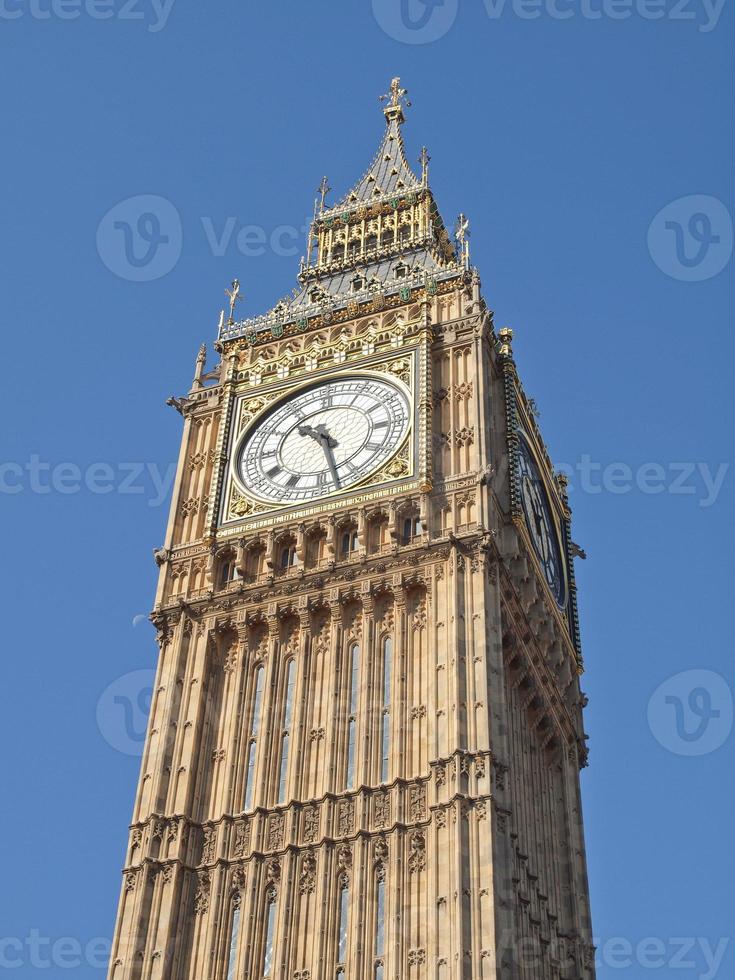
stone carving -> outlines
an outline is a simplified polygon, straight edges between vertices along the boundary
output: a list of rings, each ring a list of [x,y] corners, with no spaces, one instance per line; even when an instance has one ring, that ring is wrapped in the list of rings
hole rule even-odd
[[[281,875],[281,868],[280,863],[277,859],[273,859],[266,865],[266,879],[270,886],[274,886],[280,881]]]
[[[235,839],[233,852],[235,857],[243,857],[249,844],[250,838],[250,829],[248,824],[241,821],[236,824],[235,831]]]
[[[421,785],[411,787],[410,792],[410,799],[409,814],[412,821],[417,822],[425,819],[426,815],[426,799],[425,788]]]
[[[380,837],[374,842],[373,849],[373,854],[374,858],[378,863],[387,860],[389,853],[388,846],[384,838]]]
[[[352,853],[350,847],[347,845],[342,845],[337,852],[337,867],[342,871],[348,870],[352,865]]]
[[[416,966],[423,965],[426,960],[426,953],[423,948],[409,949],[408,956],[408,962],[410,966]]]
[[[417,873],[423,871],[426,864],[425,839],[423,833],[416,831],[410,836],[410,854],[408,860],[408,865],[410,873]]]
[[[390,796],[386,793],[380,793],[375,796],[374,801],[374,821],[376,828],[381,829],[385,828],[390,825],[391,817]]]
[[[284,839],[284,817],[280,814],[272,814],[269,819],[268,837],[267,844],[268,848],[272,850],[278,850],[283,847]]]
[[[202,864],[208,864],[212,863],[214,859],[216,840],[216,833],[214,828],[205,828],[202,852]]]
[[[194,912],[198,915],[205,913],[209,907],[209,897],[211,884],[209,874],[205,869],[198,873],[197,880],[197,890],[195,896]]]
[[[345,836],[351,833],[354,827],[354,803],[349,800],[344,800],[339,802],[338,813],[338,832],[340,836]]]
[[[317,865],[315,856],[313,851],[308,851],[302,858],[299,880],[299,890],[301,895],[314,893],[316,882],[316,875]]]
[[[304,841],[307,843],[312,843],[316,841],[319,834],[319,826],[320,822],[319,811],[313,807],[308,809],[304,813]]]

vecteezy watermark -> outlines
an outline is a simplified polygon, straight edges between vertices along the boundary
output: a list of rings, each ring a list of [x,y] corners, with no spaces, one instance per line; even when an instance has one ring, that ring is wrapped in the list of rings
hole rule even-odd
[[[163,472],[156,463],[124,462],[114,464],[99,461],[90,463],[85,468],[70,462],[49,463],[36,454],[32,454],[24,463],[7,461],[0,462],[0,495],[14,496],[21,493],[74,495],[83,492],[99,495],[117,494],[145,496],[148,507],[158,507],[167,500],[175,479],[176,464],[171,462]]]
[[[700,508],[708,508],[715,504],[722,490],[730,465],[724,462],[711,465],[705,462],[643,462],[636,466],[621,461],[607,462],[596,461],[588,454],[582,454],[575,463],[559,462],[555,471],[567,477],[567,493],[627,495],[634,492],[654,496],[663,494],[692,497]],[[508,456],[487,466],[485,477],[501,481],[507,478]],[[436,436],[433,441],[435,452],[440,453],[445,446],[445,436]]]
[[[155,679],[155,671],[151,669],[140,669],[126,674],[113,681],[102,693],[97,703],[96,714],[97,725],[105,741],[114,749],[124,754],[132,756],[142,756]]]
[[[376,21],[386,34],[399,42],[416,45],[430,43],[443,37],[452,27],[457,16],[460,0],[372,0],[372,8]]]
[[[531,21],[544,17],[559,21],[575,18],[592,21],[607,20],[625,20],[635,17],[649,21],[662,20],[696,22],[699,32],[708,33],[716,27],[724,7],[725,0],[483,0],[489,20],[499,20],[505,16]],[[386,34],[397,41],[408,44],[427,44],[438,40],[445,36],[452,27],[458,15],[459,0],[372,0],[373,13],[377,23]]]
[[[121,200],[108,210],[99,223],[96,236],[98,254],[109,270],[122,279],[137,282],[153,281],[166,275],[175,267],[182,253],[184,236],[181,215],[171,201],[158,195],[142,194]],[[268,230],[260,225],[242,223],[236,216],[231,215],[221,220],[208,216],[200,216],[201,231],[213,257],[222,257],[234,249],[247,259],[272,254],[281,257],[293,257],[304,253],[306,239],[310,226],[310,219],[306,219],[300,227],[283,223]]]
[[[635,966],[650,970],[662,969],[696,971],[697,980],[713,980],[718,974],[730,941],[727,936],[712,941],[705,937],[676,937],[664,938],[648,936],[634,942],[627,938],[618,936],[602,940],[594,939],[594,944],[597,948],[595,959],[596,966],[620,970],[628,970]]]
[[[83,943],[78,938],[66,936],[54,939],[42,935],[39,929],[31,929],[25,937],[0,936],[0,970],[14,970],[24,967],[47,970],[51,968],[64,969],[77,969],[84,966],[102,970],[107,967],[111,949],[111,941],[104,937],[95,937]]]
[[[715,503],[721,491],[730,463],[720,463],[713,467],[703,462],[673,462],[665,464],[657,462],[646,462],[635,467],[623,462],[600,463],[595,461],[587,454],[583,454],[574,465],[559,463],[556,470],[567,476],[569,494],[578,489],[583,493],[594,495],[605,493],[620,495],[636,492],[648,495],[670,494],[696,497],[699,507],[708,508]]]
[[[670,202],[658,212],[649,225],[647,236],[647,242],[650,255],[659,269],[672,278],[683,281],[696,282],[712,278],[724,269],[731,257],[733,246],[733,225],[730,213],[724,204],[715,197],[703,195],[689,195]]]
[[[120,278],[140,282],[158,279],[170,272],[177,263],[181,253],[183,241],[182,222],[178,211],[170,201],[158,195],[145,194],[128,198],[117,203],[106,213],[98,225],[96,238],[98,253],[107,267]]]
[[[710,753],[721,747],[729,736],[733,723],[733,696],[727,681],[720,675],[710,670],[694,669],[679,673],[667,679],[655,690],[649,701],[647,711],[648,724],[653,735],[663,747],[676,754],[686,756],[698,756]]]
[[[175,0],[0,0],[0,20],[17,20],[25,17],[38,21],[58,20],[71,21],[84,17],[94,20],[112,20],[138,22],[144,22],[149,33],[158,33],[167,25]]]

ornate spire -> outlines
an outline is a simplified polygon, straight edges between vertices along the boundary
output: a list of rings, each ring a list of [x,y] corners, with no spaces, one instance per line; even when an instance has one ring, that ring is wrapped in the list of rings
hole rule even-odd
[[[384,95],[380,96],[380,101],[389,103],[384,107],[384,114],[388,123],[395,121],[400,125],[406,120],[403,111],[403,105],[410,107],[411,103],[406,97],[408,94],[408,90],[400,87],[400,77],[394,77],[391,82],[389,93]]]

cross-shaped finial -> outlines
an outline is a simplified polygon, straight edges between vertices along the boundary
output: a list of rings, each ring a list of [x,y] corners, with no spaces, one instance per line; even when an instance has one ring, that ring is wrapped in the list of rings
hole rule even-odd
[[[408,94],[408,90],[400,86],[400,77],[396,77],[391,80],[390,90],[388,94],[380,96],[380,101],[388,103],[383,110],[386,118],[389,122],[395,119],[400,123],[404,122],[403,105],[410,107],[411,103],[406,97]]]
[[[316,192],[320,195],[320,207],[322,213],[324,210],[326,195],[332,190],[328,182],[328,178],[324,176]]]
[[[469,220],[462,212],[458,217],[455,232],[455,238],[458,244],[462,262],[465,268],[469,268],[469,241],[470,235],[469,226],[470,228]]]
[[[225,293],[228,297],[230,301],[230,311],[229,322],[230,324],[234,323],[234,312],[236,303],[240,301],[243,297],[241,295],[241,287],[239,279],[235,278],[232,282],[231,289],[226,289]]]
[[[422,168],[422,182],[426,185],[428,178],[428,166],[431,158],[425,145],[422,149],[419,161]]]

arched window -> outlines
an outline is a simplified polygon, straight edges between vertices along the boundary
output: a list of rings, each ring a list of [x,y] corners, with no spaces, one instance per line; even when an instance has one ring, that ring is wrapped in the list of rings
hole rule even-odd
[[[279,567],[285,571],[297,564],[296,542],[291,536],[281,541],[278,560]]]
[[[355,780],[355,759],[356,749],[357,715],[359,699],[360,645],[354,642],[349,649],[349,688],[348,692],[349,700],[347,749],[346,788],[353,788]]]
[[[260,730],[260,719],[262,707],[265,671],[262,664],[257,666],[254,673],[252,689],[252,705],[249,723],[249,733],[245,779],[244,810],[251,810],[253,806],[258,735]]]
[[[381,758],[380,781],[387,782],[389,777],[390,731],[390,713],[393,651],[392,638],[385,636],[382,642],[382,702],[381,725]]]
[[[230,932],[230,939],[227,974],[227,980],[235,980],[236,975],[238,950],[240,927],[240,915],[241,917],[239,895],[233,903],[232,918]]]
[[[411,515],[405,517],[403,521],[403,531],[402,538],[404,544],[408,544],[421,535],[422,531],[421,521],[419,515]]]
[[[344,975],[346,966],[348,939],[349,909],[349,882],[345,874],[341,880],[338,900],[339,904],[338,927],[337,970],[338,975]]]
[[[218,585],[221,589],[227,587],[230,583],[236,579],[235,556],[230,552],[228,552],[219,559],[218,576]]]
[[[261,571],[264,552],[264,547],[260,542],[247,549],[246,557],[246,577],[249,582],[256,582]]]
[[[374,980],[384,980],[385,933],[385,886],[384,875],[381,868],[381,874],[376,884],[375,930],[374,963]]]
[[[276,904],[276,896],[274,892],[269,892],[267,899],[267,915],[266,932],[263,956],[263,961],[262,978],[268,978],[272,976],[273,961],[274,941],[277,905]]]
[[[281,741],[280,770],[279,777],[278,804],[286,801],[290,738],[293,719],[293,709],[296,675],[296,661],[292,658],[288,663],[286,670],[286,693]]]
[[[349,527],[342,532],[341,539],[341,545],[340,549],[343,557],[348,557],[358,549],[358,534],[357,529],[353,527]]]

